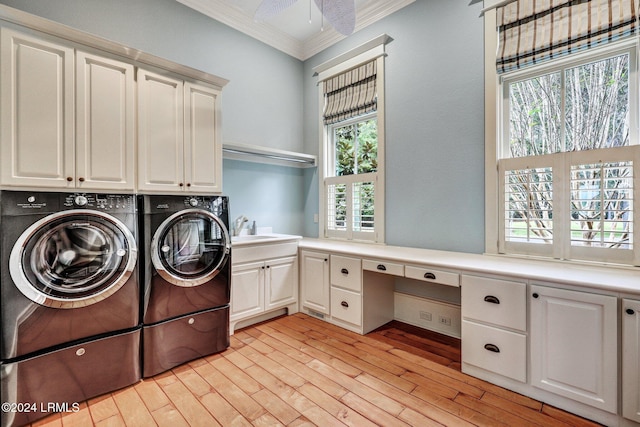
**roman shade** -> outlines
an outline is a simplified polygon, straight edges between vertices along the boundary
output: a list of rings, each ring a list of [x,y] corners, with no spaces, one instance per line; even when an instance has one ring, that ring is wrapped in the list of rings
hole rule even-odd
[[[325,101],[323,114],[324,124],[332,124],[376,110],[377,106],[377,89],[376,80],[377,72],[376,59],[328,79],[323,82],[323,89]]]
[[[517,0],[496,8],[499,42],[496,65],[498,73],[515,70],[574,52],[586,49],[638,34],[639,30],[638,11],[640,0]]]

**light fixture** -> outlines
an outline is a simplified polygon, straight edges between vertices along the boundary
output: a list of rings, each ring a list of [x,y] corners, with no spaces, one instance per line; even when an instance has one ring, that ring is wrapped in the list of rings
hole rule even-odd
[[[355,26],[355,0],[314,0],[322,15],[337,31],[344,35],[348,35],[354,32]],[[254,18],[257,21],[265,21],[281,12],[295,3],[298,0],[262,0],[255,13]]]

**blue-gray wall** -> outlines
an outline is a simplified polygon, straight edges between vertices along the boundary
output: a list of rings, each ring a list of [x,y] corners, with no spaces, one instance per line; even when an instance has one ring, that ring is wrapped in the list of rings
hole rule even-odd
[[[386,48],[385,70],[386,120],[386,243],[396,245],[479,253],[484,250],[484,143],[483,20],[478,17],[480,7],[469,7],[466,0],[419,0],[381,21],[362,30],[305,62],[305,145],[307,152],[318,153],[318,91],[312,68],[385,32],[394,39]],[[316,194],[306,197],[305,230],[309,235],[316,227],[312,222],[312,213],[317,210],[317,182],[314,187]]]
[[[395,39],[387,46],[386,71],[386,200],[387,208],[386,235],[388,244],[481,253],[484,247],[483,30],[478,7],[468,7],[468,0],[419,0],[394,14],[356,33],[303,63],[172,0],[0,0],[5,4],[123,44],[231,80],[223,92],[223,140],[318,154],[318,108],[316,80],[312,68],[383,33]],[[312,216],[318,212],[318,185],[316,169],[300,169],[224,160],[224,192],[231,198],[232,216],[244,214],[262,226],[271,226],[278,232],[317,236],[319,232]]]

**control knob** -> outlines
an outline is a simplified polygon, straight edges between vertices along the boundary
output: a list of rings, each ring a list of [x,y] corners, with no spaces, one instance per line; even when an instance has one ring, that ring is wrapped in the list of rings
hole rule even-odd
[[[86,197],[87,196],[79,195],[74,198],[74,203],[78,206],[83,206],[87,205],[88,201]]]
[[[190,198],[189,200],[189,204],[194,207],[198,206],[199,203],[197,199],[195,198]]]

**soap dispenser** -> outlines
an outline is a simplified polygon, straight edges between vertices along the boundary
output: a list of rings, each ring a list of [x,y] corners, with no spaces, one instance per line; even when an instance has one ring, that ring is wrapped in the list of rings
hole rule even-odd
[[[256,235],[257,233],[256,223],[255,219],[252,223],[250,230],[250,234],[252,235]]]

